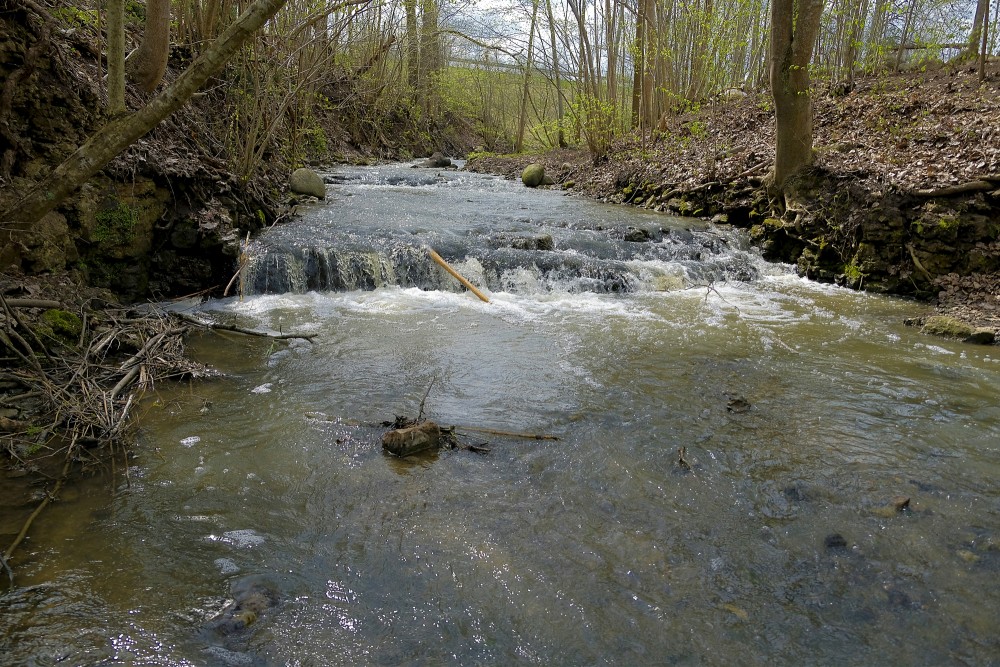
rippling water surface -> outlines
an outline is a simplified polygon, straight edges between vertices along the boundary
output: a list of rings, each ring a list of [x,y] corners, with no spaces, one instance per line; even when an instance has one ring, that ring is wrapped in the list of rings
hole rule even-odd
[[[733,236],[711,252],[716,274],[704,274],[691,254],[665,254],[674,234],[633,247],[613,234],[617,224],[686,229],[683,223],[538,192],[530,192],[528,213],[502,215],[521,190],[483,177],[464,177],[447,202],[457,220],[490,208],[489,230],[451,225],[428,233],[462,271],[484,280],[492,300],[483,304],[425,267],[381,287],[248,296],[199,305],[200,315],[272,331],[315,333],[315,341],[278,342],[223,333],[195,335],[193,355],[227,374],[221,381],[159,386],[143,405],[138,456],[111,498],[106,478],[74,490],[75,499],[52,508],[26,549],[17,589],[2,598],[4,664],[173,665],[473,665],[990,664],[1000,660],[1000,407],[998,350],[927,338],[899,324],[915,305],[813,284],[752,259]],[[443,424],[557,435],[558,441],[521,440],[463,430],[462,442],[488,446],[487,454],[455,450],[411,461],[382,454],[380,421],[416,414],[423,399],[425,415]],[[524,233],[553,230],[556,250],[633,266],[626,293],[586,289],[578,276],[544,272],[563,258],[519,257],[483,240],[506,230]],[[363,236],[365,201],[402,211],[417,198],[439,208],[440,183],[387,183],[385,173],[354,171],[331,191],[351,204],[321,209],[341,215],[339,233]],[[208,623],[248,581],[275,593],[278,601],[242,632],[218,633]],[[384,221],[383,246],[367,250],[384,259],[410,232]],[[418,239],[429,222],[400,213]],[[611,248],[600,252],[565,249],[574,241]],[[751,280],[733,280],[732,267],[752,267]],[[313,242],[325,227],[307,216]],[[662,275],[678,276],[665,290]]]

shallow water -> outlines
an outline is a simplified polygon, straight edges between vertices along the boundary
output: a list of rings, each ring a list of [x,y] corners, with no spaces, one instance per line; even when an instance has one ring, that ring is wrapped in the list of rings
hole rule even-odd
[[[974,664],[1000,660],[1000,405],[1000,353],[923,336],[899,323],[916,305],[809,283],[755,260],[753,281],[725,281],[726,268],[749,257],[734,239],[713,261],[721,268],[709,287],[690,259],[643,258],[653,275],[679,275],[685,283],[663,292],[659,281],[638,277],[626,293],[585,290],[578,277],[535,272],[530,261],[499,265],[486,304],[440,280],[440,290],[431,285],[245,296],[201,305],[201,315],[274,331],[316,333],[316,341],[277,342],[222,333],[193,336],[194,355],[227,374],[221,381],[160,385],[144,404],[137,458],[111,498],[106,478],[75,490],[76,500],[53,506],[24,549],[17,588],[2,598],[4,664],[157,665],[495,665]],[[381,421],[416,413],[426,393],[425,414],[440,423],[557,435],[558,441],[519,440],[466,431],[461,441],[490,447],[488,455],[456,450],[414,460],[391,459],[380,451]],[[206,622],[227,604],[231,584],[249,579],[275,589],[282,599],[246,630],[224,637],[205,630]],[[559,228],[560,201],[585,220],[589,203],[534,191],[527,228]],[[492,260],[480,236],[454,230],[450,256],[465,273]],[[363,208],[364,185],[347,186],[355,207]],[[523,272],[545,279],[519,283],[501,277]],[[467,199],[489,198],[473,178]],[[514,192],[490,181],[507,206]],[[902,513],[890,506],[898,495],[911,499]],[[613,214],[594,204],[594,217]]]

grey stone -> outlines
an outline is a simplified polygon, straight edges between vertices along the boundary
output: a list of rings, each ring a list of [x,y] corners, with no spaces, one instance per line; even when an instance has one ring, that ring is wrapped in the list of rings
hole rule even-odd
[[[309,195],[314,196],[321,199],[325,199],[326,189],[323,180],[316,172],[308,168],[302,167],[294,171],[290,178],[289,186],[291,191],[298,194]]]

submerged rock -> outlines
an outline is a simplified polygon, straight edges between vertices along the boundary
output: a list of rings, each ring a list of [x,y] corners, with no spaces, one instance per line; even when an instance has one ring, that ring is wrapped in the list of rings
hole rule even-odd
[[[325,184],[323,180],[316,172],[311,169],[303,167],[295,170],[290,177],[289,188],[293,193],[314,196],[320,199],[324,199],[326,194]]]
[[[232,602],[207,624],[206,629],[212,633],[225,637],[239,633],[254,623],[264,611],[277,606],[282,598],[275,584],[259,576],[250,576],[234,581],[231,587]]]
[[[829,550],[842,549],[847,549],[847,541],[840,533],[833,533],[826,536],[824,543],[825,548]]]
[[[412,166],[414,168],[453,168],[455,166],[451,159],[445,156],[440,152],[434,152],[431,156],[422,162]]]

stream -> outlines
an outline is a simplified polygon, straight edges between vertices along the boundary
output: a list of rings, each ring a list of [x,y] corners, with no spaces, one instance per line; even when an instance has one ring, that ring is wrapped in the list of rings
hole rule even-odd
[[[1000,351],[925,336],[901,323],[922,305],[813,283],[760,259],[740,231],[541,190],[485,175],[390,165],[333,171],[327,202],[301,208],[301,217],[268,230],[248,246],[240,297],[173,305],[204,319],[277,333],[315,334],[314,340],[273,340],[223,332],[196,332],[188,342],[192,356],[225,374],[217,380],[158,384],[139,407],[138,447],[130,466],[66,489],[18,552],[17,586],[0,599],[0,663],[7,665],[509,665],[998,664],[1000,656]],[[419,412],[489,452],[455,449],[405,460],[382,453],[383,421]],[[482,303],[427,257],[431,247],[491,298]],[[470,427],[556,436],[559,440],[533,440],[472,431]]]

